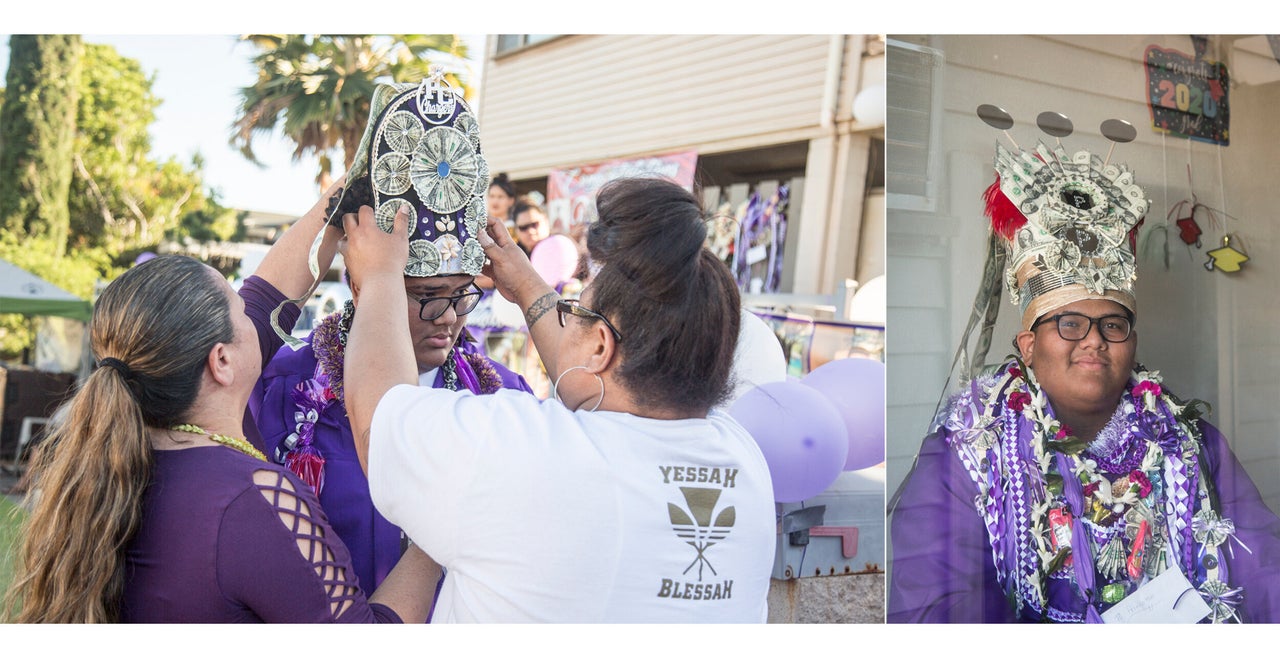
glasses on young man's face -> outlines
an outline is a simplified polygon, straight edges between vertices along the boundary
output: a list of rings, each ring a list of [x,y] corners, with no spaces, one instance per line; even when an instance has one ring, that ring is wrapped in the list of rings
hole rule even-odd
[[[455,295],[421,298],[409,294],[410,299],[420,303],[419,319],[425,321],[431,321],[440,317],[452,306],[458,316],[465,315],[475,309],[482,295],[481,291],[475,287],[470,287],[470,290]]]
[[[1132,321],[1126,315],[1109,315],[1093,318],[1082,314],[1068,312],[1042,318],[1034,323],[1031,328],[1034,332],[1036,327],[1049,322],[1055,322],[1059,336],[1063,339],[1069,341],[1079,341],[1086,338],[1095,323],[1103,339],[1108,342],[1117,343],[1126,341],[1130,336],[1132,328]]]
[[[568,300],[562,299],[557,302],[556,308],[560,325],[565,328],[566,322],[565,318],[566,314],[571,314],[583,318],[602,321],[613,334],[617,342],[621,343],[621,334],[610,322],[605,316],[597,312],[583,307],[579,304],[579,300]]]
[[[521,232],[530,230],[534,230],[540,227],[542,221],[534,221],[532,222],[516,226],[516,229]]]

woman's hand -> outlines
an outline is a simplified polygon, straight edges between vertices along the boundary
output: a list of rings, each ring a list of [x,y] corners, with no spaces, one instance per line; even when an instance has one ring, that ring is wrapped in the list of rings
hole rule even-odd
[[[345,180],[345,176],[339,178],[317,200],[310,209],[289,227],[270,249],[254,273],[271,284],[286,297],[301,305],[310,300],[310,292],[317,281],[310,268],[310,250],[318,235],[323,229],[324,237],[317,253],[316,265],[321,272],[328,270],[333,260],[337,240],[340,236],[339,228],[330,229],[326,227],[328,219],[327,212],[330,197],[341,189]]]
[[[494,286],[504,298],[520,306],[522,310],[526,310],[531,302],[551,289],[542,279],[520,247],[510,236],[503,222],[497,218],[490,215],[485,229],[476,236],[489,260],[482,272],[493,281]]]
[[[363,205],[357,214],[346,214],[343,218],[343,228],[346,235],[340,248],[354,288],[360,289],[366,279],[394,279],[398,287],[402,278],[408,255],[408,211],[402,207],[394,217],[392,233],[388,234],[377,227],[373,208]]]

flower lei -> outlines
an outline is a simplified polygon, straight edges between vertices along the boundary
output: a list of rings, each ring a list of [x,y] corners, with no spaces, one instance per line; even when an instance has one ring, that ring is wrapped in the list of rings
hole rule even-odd
[[[324,457],[314,446],[315,431],[321,414],[334,402],[344,403],[343,377],[345,348],[354,315],[354,303],[348,299],[341,312],[332,314],[321,321],[312,332],[312,349],[317,361],[313,376],[298,383],[290,394],[296,406],[294,431],[275,449],[275,460],[287,467],[309,485],[318,496],[324,484]],[[442,368],[446,388],[452,391],[464,388],[481,395],[491,394],[502,388],[502,379],[489,360],[471,344],[469,335],[463,330],[463,336],[451,351]]]
[[[971,425],[955,433],[962,459],[981,492],[975,500],[992,540],[998,574],[1018,609],[1025,605],[1052,618],[1056,609],[1047,607],[1046,582],[1051,577],[1073,576],[1077,591],[1087,602],[1085,621],[1102,622],[1096,606],[1121,601],[1129,589],[1177,564],[1195,584],[1197,565],[1207,554],[1216,565],[1205,570],[1197,589],[1210,608],[1212,621],[1236,620],[1243,590],[1227,587],[1224,567],[1219,565],[1217,547],[1234,535],[1234,526],[1215,512],[1199,465],[1198,401],[1182,404],[1161,388],[1158,372],[1138,369],[1132,376],[1131,403],[1122,402],[1116,413],[1131,412],[1146,441],[1137,443],[1141,451],[1118,450],[1120,459],[1098,462],[1080,455],[1092,448],[1051,415],[1046,396],[1019,358],[1013,357],[983,394],[983,411]],[[1019,452],[1018,418],[1030,422],[1032,437]],[[1176,561],[1172,564],[1162,555],[1166,540],[1173,542]],[[1015,543],[1008,556],[1001,546],[1011,526]],[[1164,512],[1170,512],[1176,534],[1166,534]],[[1095,572],[1115,581],[1096,590]],[[1009,501],[1017,503],[1019,516],[1004,516]],[[1102,541],[1095,541],[1084,523],[1093,524]],[[1001,486],[995,482],[1000,471],[1008,477]],[[998,455],[989,454],[998,441],[1003,446]],[[1102,471],[1122,474],[1112,481]],[[1003,422],[1004,432],[991,429]],[[1126,549],[1121,534],[1133,545]],[[1163,472],[1172,471],[1168,484]],[[1199,496],[1199,511],[1192,513]]]

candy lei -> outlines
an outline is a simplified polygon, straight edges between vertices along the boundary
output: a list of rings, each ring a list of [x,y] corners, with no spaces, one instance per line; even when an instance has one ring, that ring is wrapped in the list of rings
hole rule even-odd
[[[948,418],[952,444],[979,489],[975,503],[986,524],[999,579],[1016,603],[1052,620],[1100,621],[1099,606],[1117,602],[1171,565],[1179,566],[1210,607],[1213,622],[1236,620],[1242,590],[1230,588],[1218,549],[1235,531],[1230,519],[1219,517],[1199,466],[1199,436],[1193,413],[1160,388],[1158,372],[1136,371],[1130,389],[1107,428],[1088,447],[1052,416],[1047,399],[1028,370],[1015,358],[993,377],[973,386],[972,416],[959,424]],[[1069,579],[1088,607],[1084,616],[1047,606],[1046,584],[1049,579]],[[1174,563],[1164,556],[1166,540],[1173,547]]]

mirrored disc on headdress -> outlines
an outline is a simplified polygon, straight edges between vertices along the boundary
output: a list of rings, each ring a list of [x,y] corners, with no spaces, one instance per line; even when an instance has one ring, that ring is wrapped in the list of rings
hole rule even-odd
[[[1073,133],[1073,125],[1070,119],[1062,113],[1045,111],[1037,116],[1037,125],[1042,131],[1050,136],[1060,138],[1068,136]]]
[[[1100,130],[1103,135],[1110,140],[1119,143],[1127,143],[1136,139],[1137,135],[1136,129],[1130,122],[1119,119],[1107,119],[1100,126]]]
[[[1006,130],[1013,126],[1014,122],[1009,113],[1002,108],[989,104],[983,104],[977,107],[977,114],[982,121],[994,128],[1002,130]]]

